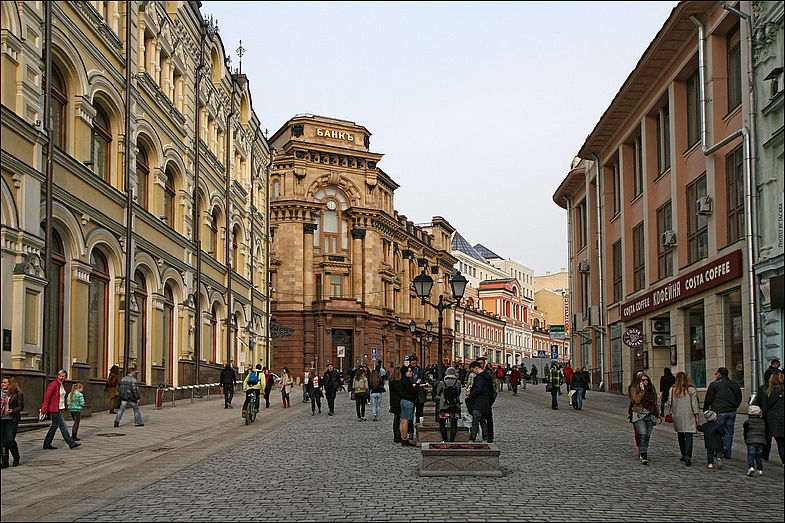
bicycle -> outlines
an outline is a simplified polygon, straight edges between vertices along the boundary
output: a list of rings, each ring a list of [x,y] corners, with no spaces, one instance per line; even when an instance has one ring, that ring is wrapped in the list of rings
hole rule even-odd
[[[245,417],[244,417],[246,425],[255,421],[256,415],[255,406],[256,408],[256,399],[255,395],[252,390],[246,393],[249,400],[248,405],[245,411]]]

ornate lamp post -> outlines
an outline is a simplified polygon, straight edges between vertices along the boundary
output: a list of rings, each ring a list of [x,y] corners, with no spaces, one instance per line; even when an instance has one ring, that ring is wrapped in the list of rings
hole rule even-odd
[[[444,310],[449,309],[458,304],[463,296],[468,282],[468,280],[458,271],[448,280],[452,291],[454,302],[445,301],[443,294],[439,296],[438,304],[431,303],[428,299],[434,283],[432,278],[423,270],[421,274],[414,278],[413,282],[417,296],[421,299],[423,304],[427,304],[434,308],[438,311],[438,367],[437,376],[439,380],[443,379],[444,374],[443,365],[443,314]]]
[[[424,336],[418,335],[416,336],[416,340],[419,344],[420,352],[419,357],[421,358],[423,366],[426,366],[425,355],[426,354],[425,345],[426,341],[429,345],[433,340],[433,336],[431,332],[433,324],[429,319],[425,324],[425,331],[426,331]],[[409,325],[410,332],[414,335],[416,334],[417,324],[413,319]]]

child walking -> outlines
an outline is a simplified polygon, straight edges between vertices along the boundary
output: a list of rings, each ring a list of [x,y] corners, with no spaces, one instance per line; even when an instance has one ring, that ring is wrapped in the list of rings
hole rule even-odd
[[[747,446],[747,455],[748,469],[746,475],[751,477],[757,472],[758,475],[763,475],[762,455],[762,450],[766,442],[766,426],[765,421],[761,418],[762,412],[760,407],[752,404],[748,409],[749,419],[743,423],[743,428],[744,440]]]
[[[721,424],[717,423],[717,416],[715,412],[708,410],[703,413],[705,422],[696,429],[704,433],[704,441],[707,452],[708,469],[723,469],[723,462],[721,457],[723,445],[723,438],[725,431]]]
[[[83,393],[84,387],[82,383],[76,382],[72,387],[67,399],[67,407],[71,417],[74,422],[71,432],[71,437],[76,441],[81,441],[78,437],[78,430],[80,425],[81,415],[85,402]]]

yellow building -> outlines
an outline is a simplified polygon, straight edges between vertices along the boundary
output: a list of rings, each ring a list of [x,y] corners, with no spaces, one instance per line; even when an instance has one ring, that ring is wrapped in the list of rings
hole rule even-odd
[[[101,401],[99,390],[111,365],[138,367],[140,382],[151,386],[215,381],[223,362],[257,362],[266,356],[266,294],[265,254],[266,184],[270,152],[251,104],[247,77],[231,72],[223,45],[212,25],[204,22],[196,1],[134,2],[2,2],[2,287],[3,371],[30,383],[64,367],[71,377],[95,386],[91,401]],[[48,99],[52,126],[44,125]],[[47,201],[47,179],[52,183],[51,202]],[[51,83],[47,90],[46,72],[50,70]],[[47,250],[51,256],[51,267],[47,270]]]

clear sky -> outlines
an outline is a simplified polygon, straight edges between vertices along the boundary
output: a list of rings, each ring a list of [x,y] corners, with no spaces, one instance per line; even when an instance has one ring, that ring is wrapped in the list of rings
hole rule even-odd
[[[402,187],[395,192],[395,208],[416,223],[427,222],[435,215],[443,216],[472,244],[481,243],[500,255],[533,268],[536,274],[557,271],[567,263],[566,212],[553,203],[552,194],[564,178],[578,150],[677,2],[386,3],[244,2],[205,1],[202,14],[217,17],[223,42],[236,68],[239,39],[247,51],[243,58],[243,72],[249,76],[255,111],[271,135],[296,113],[310,113],[350,120],[369,128],[372,151],[386,154],[378,165]]]

